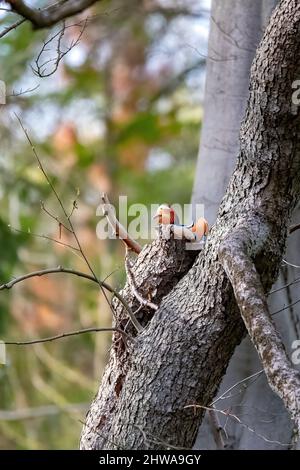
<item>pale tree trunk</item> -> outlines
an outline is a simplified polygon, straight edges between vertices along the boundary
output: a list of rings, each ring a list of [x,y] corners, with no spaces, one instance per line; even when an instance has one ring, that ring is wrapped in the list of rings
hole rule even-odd
[[[211,10],[210,32],[209,37],[204,110],[204,117],[201,134],[200,148],[196,172],[192,201],[205,204],[205,215],[210,225],[215,222],[218,208],[223,197],[235,164],[239,148],[239,134],[241,122],[244,116],[248,93],[250,73],[250,68],[262,34],[261,16],[262,6],[267,0],[213,0]]]
[[[226,2],[216,0],[212,1],[212,15],[207,66],[207,77],[204,122],[201,134],[201,143],[193,196],[193,203],[205,201],[205,214],[211,224],[215,222],[218,208],[231,175],[231,170],[239,150],[239,132],[241,120],[244,115],[248,94],[250,71],[250,65],[254,56],[254,51],[272,11],[278,2],[274,0],[253,1],[247,0],[230,0]],[[288,415],[282,403],[270,388],[264,376],[260,376],[239,387],[232,398],[224,400],[220,403],[223,409],[230,408],[250,427],[255,429],[255,433],[233,419],[220,417],[221,424],[226,424],[227,437],[225,443],[227,447],[239,449],[283,449],[279,442],[291,442],[292,426]],[[236,349],[220,387],[221,394],[233,385],[261,369],[261,364],[250,340],[246,338]],[[282,334],[286,345],[290,346],[293,340],[299,337],[299,320],[296,313],[291,309],[274,318]],[[269,300],[270,311],[277,311],[283,306],[294,302],[298,298],[296,285],[272,295]],[[208,415],[199,430],[196,448],[215,449],[216,445],[211,430],[211,424]],[[299,244],[300,238],[298,233],[288,240],[287,258],[298,264],[300,260]],[[287,283],[297,276],[294,268],[285,266],[281,271],[276,287]],[[230,61],[217,61],[211,60],[216,54],[223,57],[238,56],[237,66],[233,67]],[[295,220],[300,220],[300,213],[296,210]],[[207,174],[211,174],[211,178],[207,178]],[[262,437],[269,437],[268,441]]]
[[[241,130],[241,146],[236,167],[219,211],[218,219],[211,232],[205,247],[190,269],[190,260],[179,241],[158,241],[143,250],[132,269],[140,291],[145,296],[152,294],[152,301],[160,305],[154,316],[144,309],[139,313],[141,322],[146,328],[132,340],[122,340],[116,333],[109,363],[101,386],[88,414],[82,435],[81,447],[85,449],[98,448],[144,449],[189,448],[193,446],[206,407],[210,406],[235,348],[245,334],[245,324],[262,362],[270,385],[283,401],[291,416],[299,433],[300,429],[300,379],[290,363],[269,314],[265,294],[269,291],[277,276],[285,245],[286,236],[292,213],[300,197],[300,152],[298,131],[300,115],[291,113],[292,82],[300,75],[300,51],[298,47],[300,32],[300,4],[295,0],[283,0],[273,16],[252,67],[250,96],[245,120]],[[125,311],[116,303],[120,327],[125,325]],[[126,286],[123,294],[133,308],[135,302],[130,291],[130,286]]]

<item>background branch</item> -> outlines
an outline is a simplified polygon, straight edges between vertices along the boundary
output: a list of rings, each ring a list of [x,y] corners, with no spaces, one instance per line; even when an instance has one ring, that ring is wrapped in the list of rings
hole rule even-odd
[[[75,206],[73,202],[73,207],[71,213],[68,213],[61,198],[60,197],[51,179],[48,175],[42,163],[30,137],[22,122],[20,118],[15,114],[16,118],[17,118],[27,140],[29,144],[40,169],[56,199],[69,226],[70,231],[75,239],[79,252],[86,264],[94,279],[98,284],[114,316],[115,312],[111,303],[107,297],[102,284],[98,278],[91,264],[84,251],[80,241],[75,230],[75,228],[71,219],[71,217]],[[137,332],[141,332],[142,328],[128,304],[122,299],[121,301],[129,318]],[[120,301],[120,296],[115,294]]]
[[[111,327],[109,328],[104,328],[92,327],[90,328],[82,329],[51,336],[49,337],[23,341],[2,341],[7,345],[15,345],[19,346],[28,345],[38,344],[48,342],[50,342],[68,337],[84,334],[96,332],[117,332],[122,335],[129,339],[131,337],[127,333],[122,330],[118,328]]]
[[[6,0],[6,3],[10,5],[13,11],[17,13],[27,20],[30,21],[35,29],[48,28],[67,18],[82,12],[100,0],[72,0],[65,2],[58,2],[46,8],[40,10],[38,9],[29,7],[23,0]]]
[[[11,289],[14,285],[23,281],[34,277],[38,277],[54,273],[66,273],[70,274],[90,280],[98,284],[100,283],[103,288],[104,288],[114,295],[121,303],[124,307],[133,324],[137,322],[133,313],[129,305],[121,295],[107,283],[98,279],[93,276],[79,271],[58,266],[59,267],[41,270],[32,272],[16,278],[7,283],[0,286],[0,290]],[[137,330],[140,326],[136,325]]]

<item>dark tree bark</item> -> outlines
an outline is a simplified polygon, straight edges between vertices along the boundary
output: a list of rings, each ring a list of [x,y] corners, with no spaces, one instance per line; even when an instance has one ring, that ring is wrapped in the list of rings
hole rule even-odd
[[[71,0],[58,3],[54,2],[54,4],[42,9],[32,8],[29,6],[22,0],[5,0],[5,2],[11,6],[12,10],[22,16],[26,20],[30,21],[34,29],[48,28],[58,23],[58,22],[82,12],[100,0]]]
[[[188,408],[189,405],[209,406],[215,395],[232,353],[245,334],[245,324],[262,362],[270,384],[283,401],[300,432],[300,380],[287,358],[283,345],[271,319],[265,297],[277,277],[292,213],[300,197],[299,111],[291,106],[292,83],[300,74],[300,5],[297,0],[283,0],[275,11],[258,50],[251,70],[250,93],[245,121],[241,128],[241,148],[236,167],[219,211],[217,222],[212,229],[206,245],[184,277],[166,294],[160,291],[160,307],[132,344],[127,346],[126,363],[122,380],[117,381],[120,374],[114,374],[118,366],[116,339],[105,378],[88,415],[81,442],[82,448],[164,449],[172,446],[190,448],[194,443],[203,415],[203,408]],[[163,255],[159,241],[146,249],[149,256],[158,268]],[[173,241],[169,247],[169,253],[175,266],[177,241]],[[144,264],[140,253],[137,264]],[[112,406],[106,406],[111,399]]]

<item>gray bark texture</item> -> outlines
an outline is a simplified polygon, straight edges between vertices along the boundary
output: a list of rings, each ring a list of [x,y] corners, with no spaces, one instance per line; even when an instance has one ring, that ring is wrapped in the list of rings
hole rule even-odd
[[[205,215],[211,224],[215,222],[219,206],[229,180],[239,149],[239,132],[241,121],[244,116],[248,95],[250,72],[250,67],[256,46],[278,0],[230,0],[226,2],[219,0],[213,0],[212,6],[207,67],[207,75],[204,112],[204,122],[202,127],[198,163],[193,194],[193,203],[205,202]],[[291,421],[280,399],[272,392],[264,375],[259,375],[241,385],[219,403],[222,409],[230,409],[242,419],[243,425],[235,419],[219,416],[220,422],[226,429],[225,447],[237,449],[283,449],[282,442],[291,442],[292,434]],[[223,393],[233,385],[252,375],[262,367],[253,345],[247,336],[236,349],[221,384],[219,394]],[[289,347],[295,339],[299,337],[299,316],[292,306],[281,314],[275,317],[275,322],[284,339],[285,344]],[[297,284],[271,295],[268,302],[270,310],[274,312],[298,300]],[[195,448],[216,449],[216,444],[212,431],[209,417],[207,414],[200,428]],[[300,255],[299,248],[300,236],[298,231],[288,239],[286,258],[296,264],[300,265]],[[297,277],[297,269],[289,266],[282,266],[275,288],[287,284]],[[237,66],[233,67],[231,61],[213,61],[214,56],[237,57]],[[294,215],[295,224],[300,218],[299,208]],[[209,171],[214,177],[207,178]]]
[[[144,331],[126,343],[116,334],[113,341],[110,361],[107,367],[98,393],[88,413],[82,433],[81,444],[82,449],[150,449],[191,448],[194,444],[205,409],[210,407],[235,348],[246,334],[245,325],[262,361],[269,383],[283,401],[293,420],[298,431],[300,426],[299,377],[291,365],[271,318],[265,297],[277,277],[284,250],[288,227],[292,213],[300,197],[300,159],[299,136],[300,113],[291,106],[292,83],[300,75],[300,4],[295,0],[283,0],[275,11],[258,50],[251,71],[250,92],[246,116],[240,132],[241,145],[236,166],[204,250],[192,261],[182,242],[175,240],[159,240],[148,246],[141,252],[132,268],[138,287],[145,298],[148,294],[154,303],[159,303],[159,308],[155,313],[139,310],[140,321],[144,326]],[[117,325],[125,327],[125,313],[116,300]],[[131,293],[122,291],[123,296],[130,302]],[[135,335],[130,325],[128,332]],[[139,272],[143,278],[139,282]]]

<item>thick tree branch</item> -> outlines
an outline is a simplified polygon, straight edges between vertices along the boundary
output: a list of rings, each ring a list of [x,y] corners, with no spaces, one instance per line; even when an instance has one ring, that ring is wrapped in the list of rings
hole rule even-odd
[[[245,228],[239,228],[226,238],[220,246],[219,255],[220,260],[231,282],[236,300],[249,335],[258,353],[263,365],[266,376],[271,387],[283,400],[296,425],[299,436],[300,434],[300,375],[293,367],[287,355],[282,341],[271,318],[265,293],[255,266],[251,258],[251,251],[253,243]],[[255,221],[250,220],[249,227],[255,225]]]
[[[23,0],[5,0],[11,6],[12,10],[19,14],[25,19],[30,21],[35,29],[48,28],[67,18],[82,12],[100,0],[70,0],[66,2],[58,2],[46,8],[41,10],[29,7]]]

